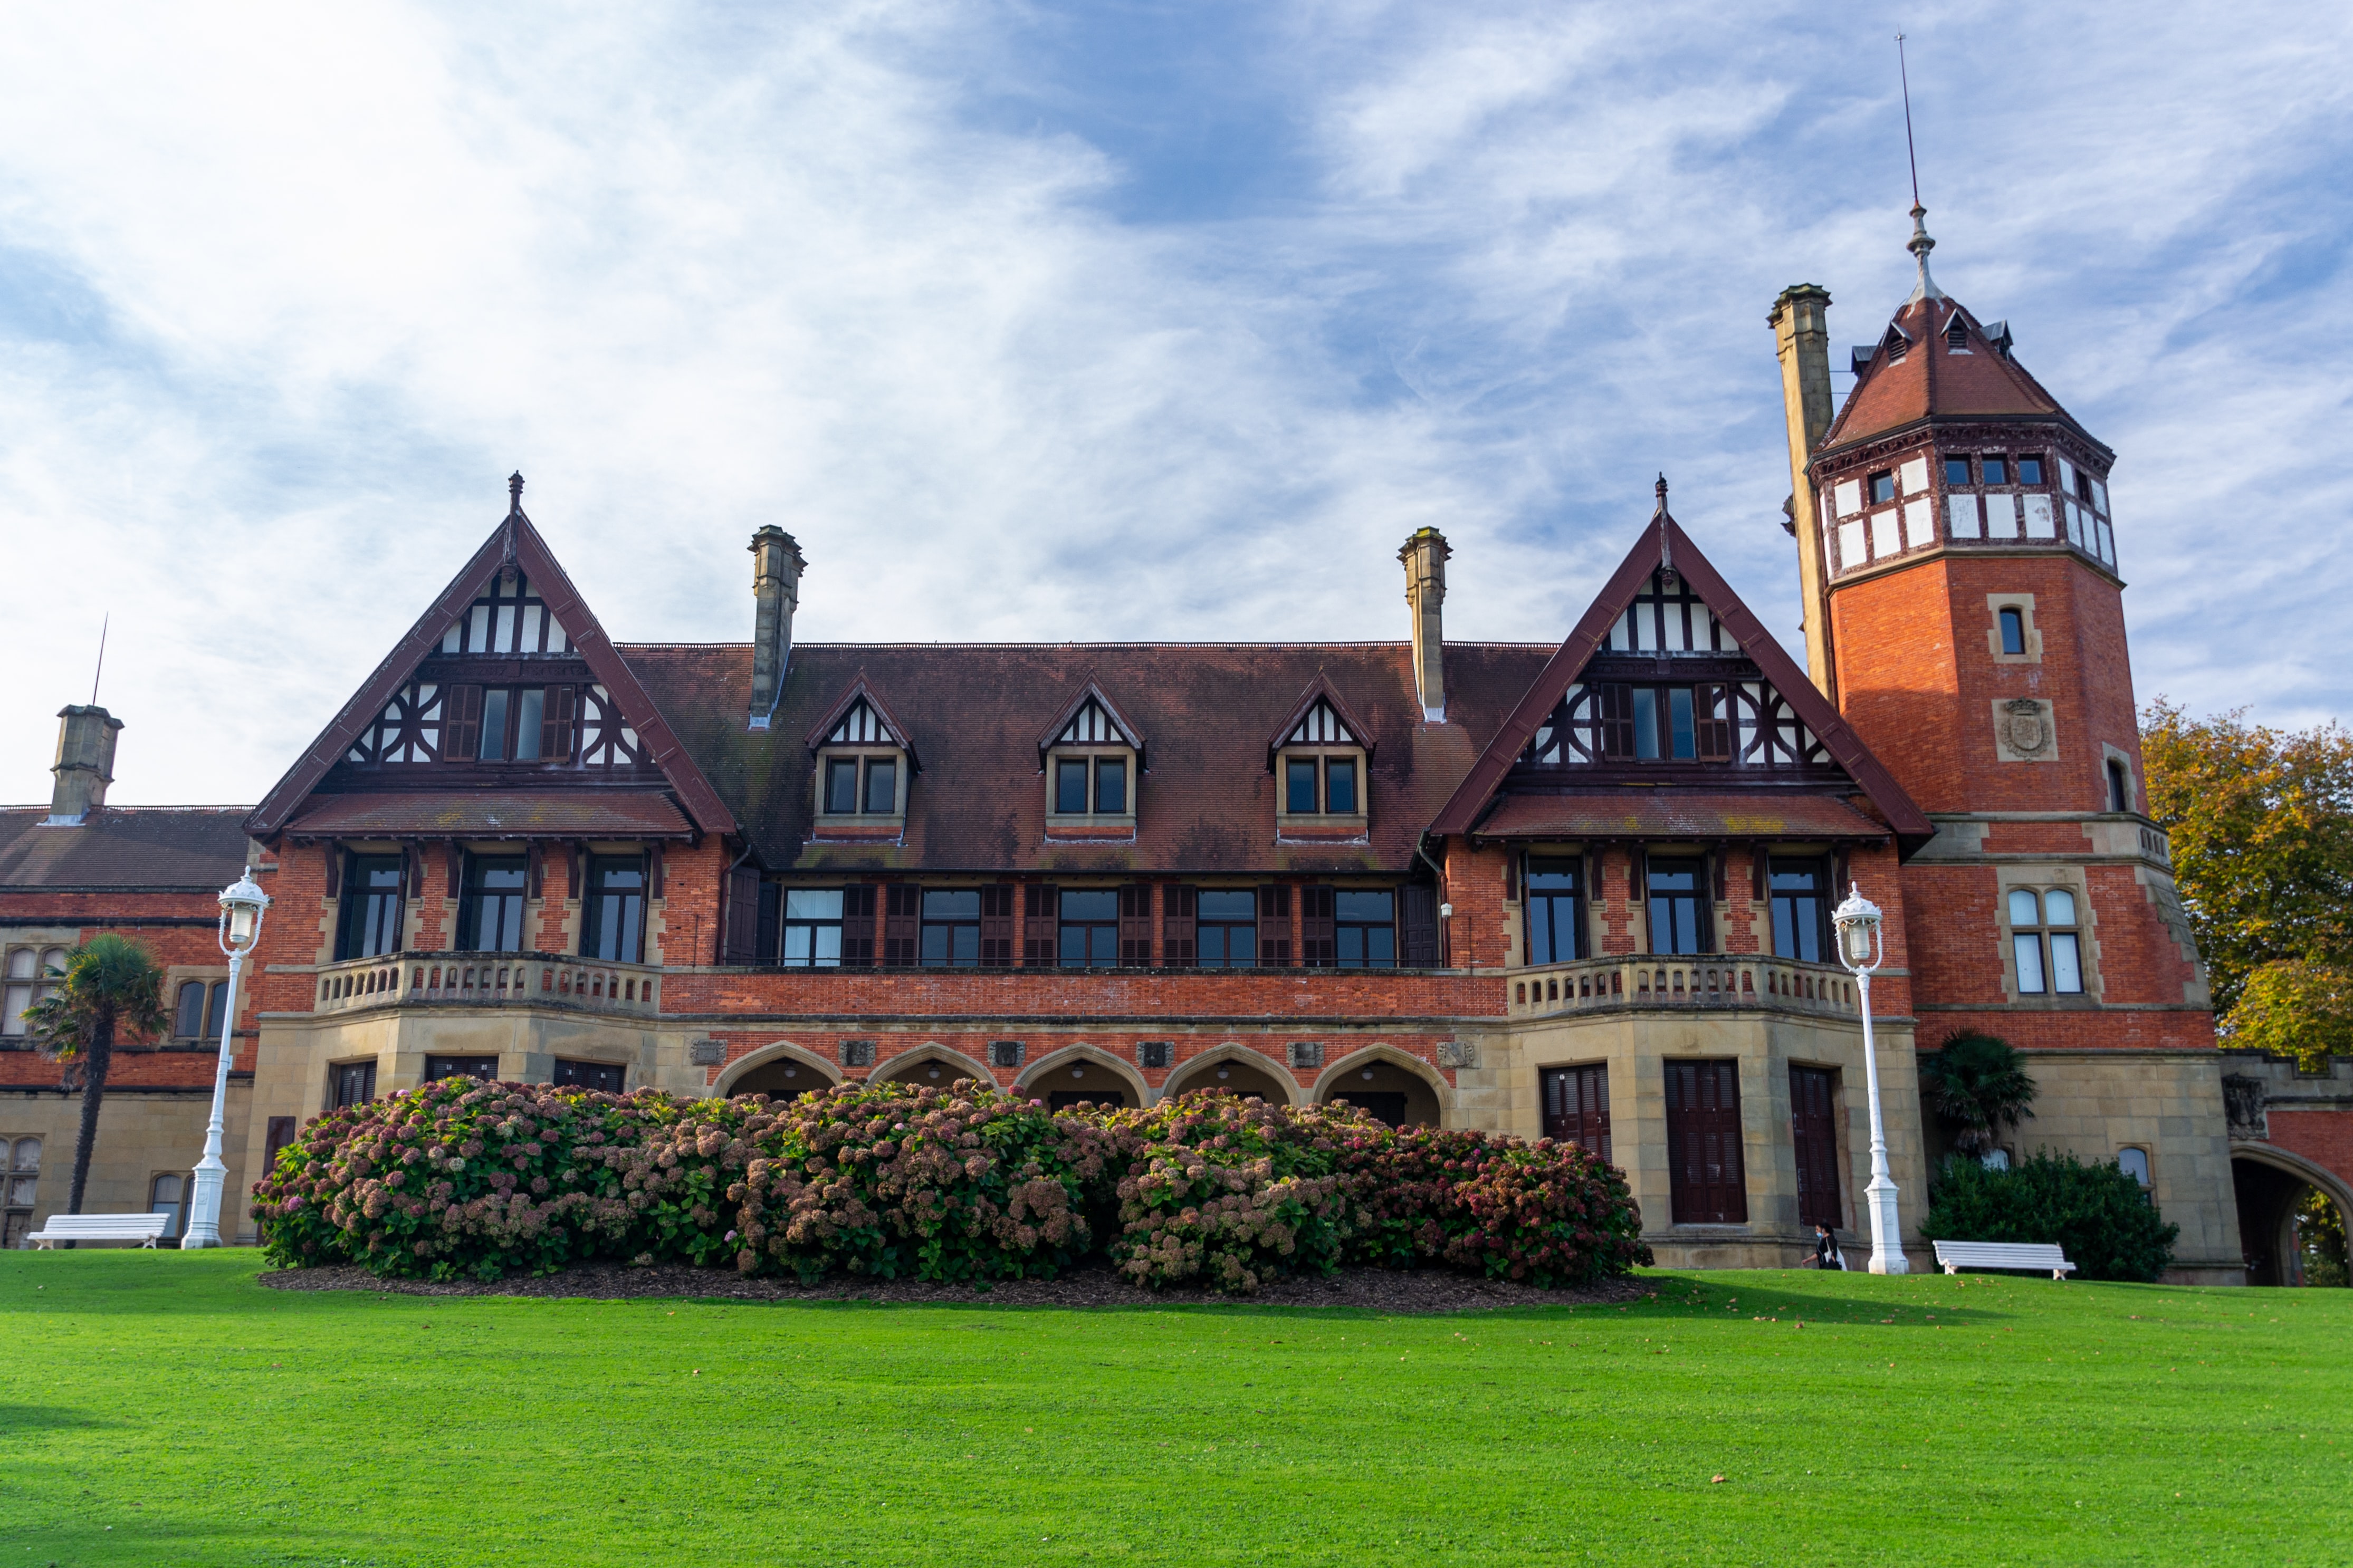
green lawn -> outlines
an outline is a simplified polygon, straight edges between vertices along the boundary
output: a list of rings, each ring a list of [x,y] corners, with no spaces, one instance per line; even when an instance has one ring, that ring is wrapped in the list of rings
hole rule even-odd
[[[554,1301],[266,1291],[254,1252],[0,1254],[0,1565],[89,1564],[1352,1563],[2038,1562],[2320,1563],[2353,1562],[2353,1290],[2202,1290],[1989,1278],[1647,1273],[1656,1302],[1415,1319],[1247,1306],[1093,1310]]]

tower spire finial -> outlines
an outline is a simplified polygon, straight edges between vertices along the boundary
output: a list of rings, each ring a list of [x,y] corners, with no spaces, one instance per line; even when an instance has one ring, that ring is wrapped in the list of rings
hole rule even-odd
[[[1928,255],[1936,243],[1925,229],[1925,208],[1920,199],[1916,161],[1916,149],[1908,97],[1908,66],[1905,52],[1905,35],[1899,33],[1894,37],[1899,47],[1899,69],[1906,130],[1907,157],[1915,202],[1910,211],[1915,228],[1906,247],[1917,258],[1918,281],[1911,296],[1905,301],[1906,306],[1926,300],[1940,300],[1944,297],[1934,283],[1928,268]]]
[[[521,511],[520,500],[525,482],[522,475],[518,470],[510,475],[509,485],[511,499],[511,515]]]

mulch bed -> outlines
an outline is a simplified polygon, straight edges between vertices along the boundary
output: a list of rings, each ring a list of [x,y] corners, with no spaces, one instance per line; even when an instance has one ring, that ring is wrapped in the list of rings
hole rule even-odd
[[[1437,1271],[1346,1269],[1332,1279],[1277,1277],[1251,1296],[1233,1297],[1201,1289],[1146,1291],[1126,1283],[1106,1267],[1075,1271],[1055,1279],[999,1282],[989,1289],[919,1280],[828,1279],[806,1287],[786,1279],[744,1277],[731,1268],[700,1268],[677,1263],[636,1268],[607,1263],[578,1267],[552,1276],[488,1281],[383,1280],[353,1265],[263,1272],[259,1283],[279,1289],[364,1291],[428,1296],[502,1296],[554,1299],[688,1298],[787,1302],[842,1301],[965,1306],[1077,1308],[1215,1304],[1353,1308],[1395,1314],[1425,1314],[1504,1308],[1628,1302],[1652,1294],[1647,1282],[1620,1278],[1587,1289],[1553,1290]]]

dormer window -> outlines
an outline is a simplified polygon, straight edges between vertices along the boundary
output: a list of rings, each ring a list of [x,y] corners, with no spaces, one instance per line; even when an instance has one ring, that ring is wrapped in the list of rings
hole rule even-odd
[[[1286,826],[1329,826],[1360,829],[1367,819],[1365,783],[1367,754],[1349,721],[1328,697],[1318,697],[1287,731],[1276,750],[1279,821]]]
[[[1968,353],[1968,337],[1966,325],[1962,317],[1956,313],[1948,325],[1946,335],[1949,353]]]
[[[1143,753],[1139,739],[1100,691],[1091,685],[1082,699],[1060,720],[1043,746],[1049,833],[1078,829],[1134,829]]]
[[[895,829],[903,826],[913,756],[896,727],[871,695],[854,687],[855,694],[823,729],[818,750],[818,829],[823,830]]]
[[[1910,346],[1910,339],[1900,326],[1891,323],[1883,341],[1883,347],[1891,362],[1902,359]]]

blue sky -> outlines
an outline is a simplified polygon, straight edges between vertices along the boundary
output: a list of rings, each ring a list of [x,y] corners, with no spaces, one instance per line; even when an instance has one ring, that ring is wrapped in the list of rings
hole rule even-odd
[[[1922,183],[1943,287],[2016,333],[2020,357],[2118,458],[2113,484],[2139,692],[2306,725],[2348,710],[2348,235],[2353,235],[2353,12],[2305,5],[1820,7],[1334,3],[1023,5],[871,0],[789,6],[11,7],[0,77],[0,530],[12,592],[1,628],[0,799],[44,796],[58,705],[86,699],[100,614],[114,617],[102,700],[125,721],[115,800],[251,801],[286,767],[503,512],[505,473],[617,639],[743,640],[752,529],[782,523],[811,558],[798,629],[807,639],[1395,639],[1406,630],[1396,544],[1423,524],[1453,540],[1448,630],[1458,639],[1561,637],[1671,477],[1676,513],[1770,624],[1795,637],[1794,561],[1778,513],[1788,484],[1767,308],[1788,282],[1827,285],[1836,342],[1870,342],[1909,286],[1907,184],[1892,34],[1909,34]]]

